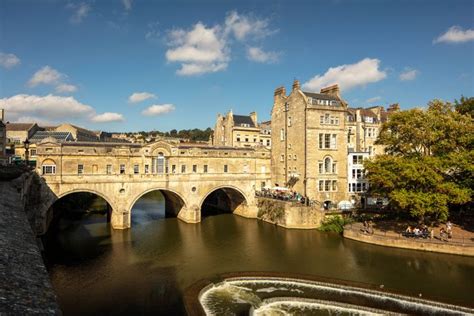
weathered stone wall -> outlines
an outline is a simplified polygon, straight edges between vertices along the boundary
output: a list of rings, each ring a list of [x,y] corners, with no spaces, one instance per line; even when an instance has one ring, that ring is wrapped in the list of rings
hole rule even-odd
[[[375,235],[367,235],[355,229],[344,229],[343,237],[358,241],[382,246],[417,250],[461,255],[470,256],[474,256],[474,248],[472,245],[456,243],[457,244],[446,242],[447,243],[425,242],[418,240],[412,240],[405,238],[387,237]]]
[[[41,230],[41,221],[45,221],[44,214],[34,215],[37,204],[44,197],[41,183],[34,182],[39,178],[34,173],[26,173],[13,181],[0,181],[0,297],[0,315],[27,315],[31,314],[52,315],[61,313],[46,270],[41,255],[35,236],[38,232],[33,232],[32,227],[36,230]]]
[[[295,203],[265,198],[257,198],[258,218],[267,222],[279,225],[286,228],[309,229],[319,228],[324,217],[324,213],[320,211],[317,207],[311,207]]]

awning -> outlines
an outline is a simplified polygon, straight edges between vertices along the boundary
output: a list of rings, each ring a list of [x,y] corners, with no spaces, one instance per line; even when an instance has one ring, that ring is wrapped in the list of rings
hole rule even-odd
[[[338,209],[346,210],[351,209],[355,206],[352,203],[352,202],[344,200],[345,201],[340,201],[338,204]]]

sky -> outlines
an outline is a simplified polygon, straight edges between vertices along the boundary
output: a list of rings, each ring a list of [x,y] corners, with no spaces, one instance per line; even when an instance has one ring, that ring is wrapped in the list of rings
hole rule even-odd
[[[167,130],[214,127],[217,114],[232,111],[236,114],[247,114],[256,110],[260,121],[270,119],[274,89],[283,84],[289,92],[294,79],[298,79],[305,91],[319,92],[322,87],[338,83],[343,97],[351,107],[387,106],[398,102],[402,109],[425,106],[431,100],[436,98],[451,102],[463,96],[474,96],[474,1],[387,1],[383,0],[273,1],[182,0],[172,1],[128,0],[92,0],[70,1],[48,0],[1,0],[0,5],[0,108],[6,109],[6,120],[12,122],[36,122],[46,125],[68,122],[96,130],[117,131]]]

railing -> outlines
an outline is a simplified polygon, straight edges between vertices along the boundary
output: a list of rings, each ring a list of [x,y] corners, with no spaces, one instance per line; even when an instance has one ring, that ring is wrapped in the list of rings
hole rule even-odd
[[[373,226],[365,227],[362,224],[359,223],[355,224],[349,224],[345,226],[345,230],[349,229],[355,232],[369,236],[372,236],[381,238],[385,238],[393,240],[399,240],[417,242],[423,243],[442,244],[451,244],[461,246],[465,246],[474,247],[474,237],[465,237],[467,236],[457,237],[453,236],[449,238],[447,235],[442,237],[438,235],[430,239],[430,235],[425,237],[419,236],[406,236],[405,232],[387,231],[381,231],[373,228]]]

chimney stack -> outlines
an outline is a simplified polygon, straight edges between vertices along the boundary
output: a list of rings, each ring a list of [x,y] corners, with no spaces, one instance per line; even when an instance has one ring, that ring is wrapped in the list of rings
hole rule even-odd
[[[298,90],[300,90],[300,83],[296,78],[293,83],[292,88],[293,91]]]
[[[276,87],[274,94],[274,100],[275,100],[279,97],[285,97],[286,95],[286,91],[285,87],[281,86],[277,88]]]
[[[327,87],[321,89],[320,92],[321,94],[325,94],[334,96],[340,99],[341,99],[340,94],[340,90],[338,84],[337,84]]]
[[[257,119],[257,114],[254,110],[254,112],[251,112],[249,115],[251,118],[255,126],[258,126]]]

